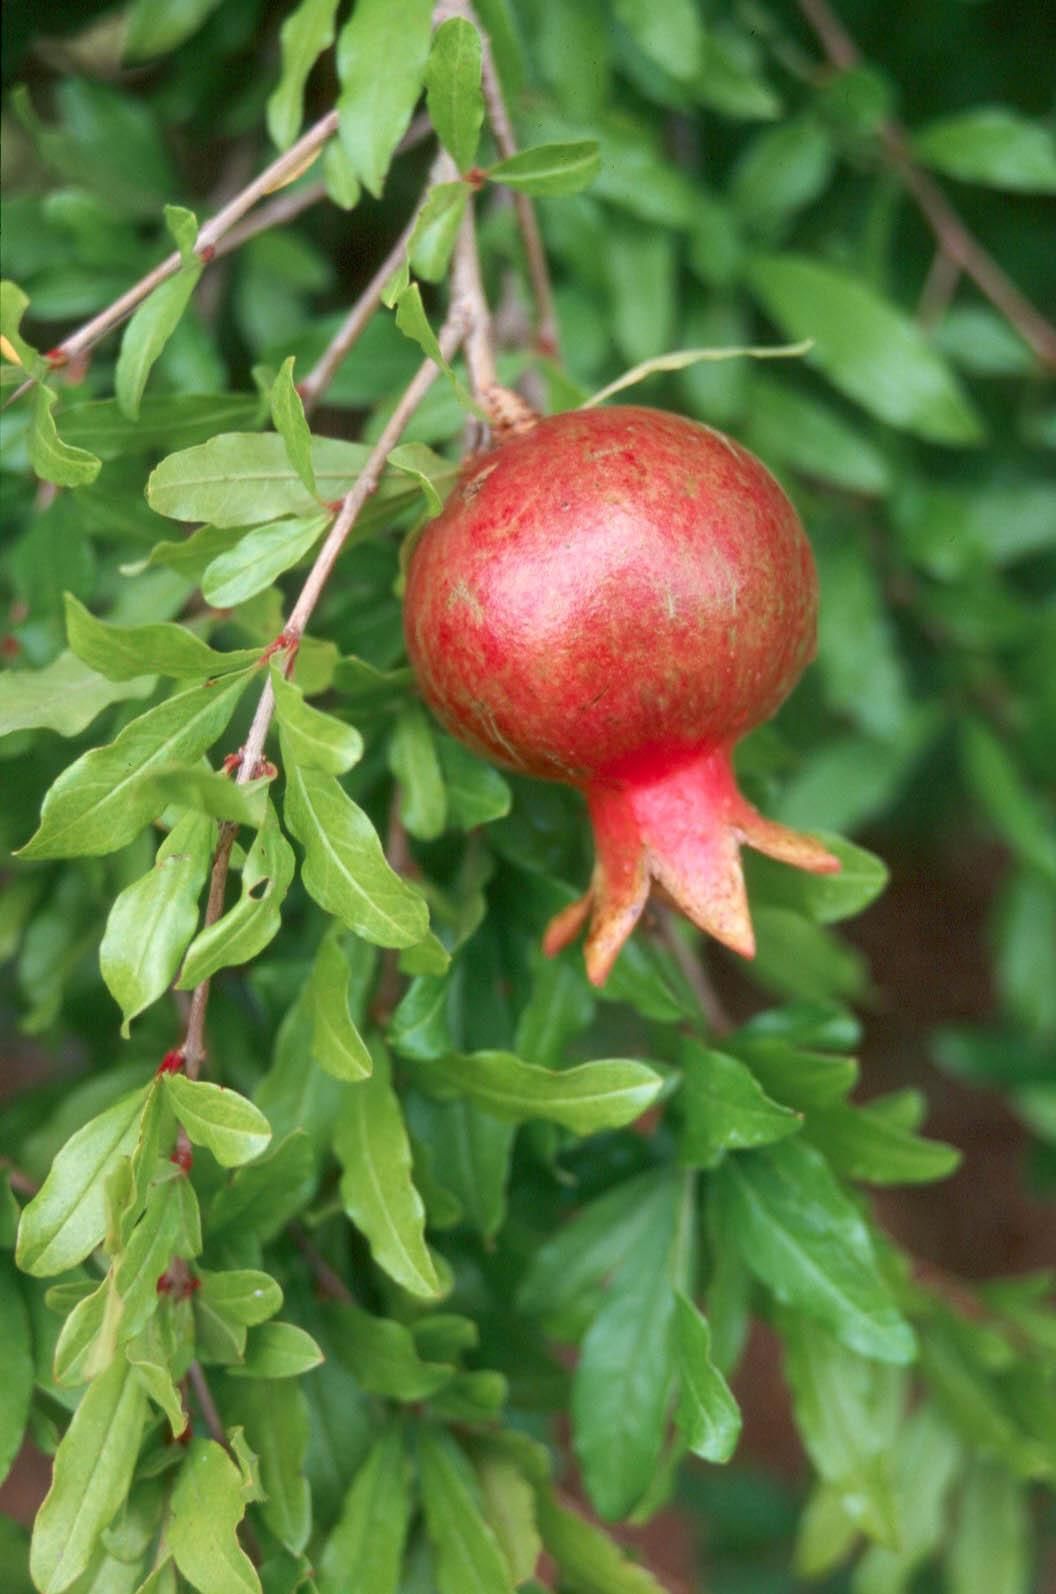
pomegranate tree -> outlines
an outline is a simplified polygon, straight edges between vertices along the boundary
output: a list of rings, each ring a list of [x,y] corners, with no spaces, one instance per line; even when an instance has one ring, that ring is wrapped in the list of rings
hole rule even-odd
[[[582,410],[543,419],[469,460],[442,514],[428,525],[409,563],[405,613],[407,644],[424,698],[451,732],[481,754],[520,772],[573,785],[587,797],[597,856],[589,890],[552,920],[543,944],[549,954],[566,946],[589,920],[585,960],[590,980],[601,985],[654,889],[698,926],[747,958],[755,952],[740,856],[742,843],[811,872],[834,872],[840,864],[819,842],[764,817],[740,795],[731,764],[735,742],[774,713],[815,653],[818,592],[812,552],[792,503],[758,459],[723,433],[668,413],[630,406]]]

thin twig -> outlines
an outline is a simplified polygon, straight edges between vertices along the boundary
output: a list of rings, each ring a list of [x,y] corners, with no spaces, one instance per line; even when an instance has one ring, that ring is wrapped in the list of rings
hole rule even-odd
[[[390,451],[394,448],[439,372],[431,360],[425,360],[411,380],[370,453],[354,485],[343,499],[333,524],[315,560],[281,635],[287,671],[292,669],[301,638],[363,506],[377,489]],[[240,759],[235,783],[243,785],[255,778],[274,712],[274,690],[269,676],[261,694]],[[181,1049],[187,1074],[195,1078],[204,1057],[204,1029],[210,986],[207,979],[194,989],[186,1038]],[[219,913],[223,902],[235,830],[225,825],[221,831],[213,864],[205,923],[211,923],[209,912]],[[454,307],[437,339],[445,359],[451,359],[464,335],[463,311]]]
[[[454,254],[452,272],[452,302],[460,311],[466,328],[464,350],[471,389],[475,398],[486,404],[488,394],[497,384],[490,311],[483,290],[475,232],[473,207],[471,202],[467,207],[460,228]]]
[[[1056,368],[1056,327],[1028,300],[965,225],[939,185],[914,163],[904,132],[896,123],[888,122],[880,130],[881,140],[890,162],[908,192],[912,195],[945,255],[969,277],[989,301],[999,310],[1044,364]],[[832,63],[843,71],[858,65],[862,58],[856,43],[825,0],[798,0],[799,7]]]
[[[536,346],[541,353],[557,358],[559,354],[557,319],[544,246],[533,204],[527,195],[514,191],[513,200],[524,249],[529,278],[536,307]],[[472,23],[480,33],[482,48],[482,89],[488,118],[500,156],[506,159],[516,154],[518,147],[503,93],[489,36],[468,0],[441,0],[434,12],[437,22],[457,16]]]
[[[922,289],[917,309],[917,319],[924,328],[931,329],[940,322],[951,302],[961,275],[961,268],[940,243],[936,250]]]
[[[658,911],[658,935],[674,958],[683,976],[699,1001],[710,1031],[718,1038],[729,1033],[735,1027],[715,991],[708,973],[703,964],[684,940],[679,931],[676,914],[669,907],[659,906]]]
[[[288,1231],[295,1244],[307,1260],[323,1293],[329,1298],[347,1303],[354,1300],[353,1294],[346,1283],[336,1271],[332,1268],[309,1238],[301,1224],[294,1222],[289,1225]]]
[[[419,217],[432,189],[449,163],[449,158],[443,157],[434,163],[421,198],[411,218],[385,258],[363,290],[322,355],[298,387],[306,413],[311,413],[331,383],[339,367],[365,329],[378,306],[387,283],[400,265]]]
[[[225,1429],[205,1374],[199,1362],[195,1360],[190,1363],[188,1374],[200,1411],[212,1437],[230,1454],[231,1450]]]
[[[216,246],[215,258],[219,259],[237,250],[244,244],[264,231],[291,221],[326,197],[327,189],[324,181],[318,180],[299,188],[292,187],[279,193],[240,223],[231,229]]]

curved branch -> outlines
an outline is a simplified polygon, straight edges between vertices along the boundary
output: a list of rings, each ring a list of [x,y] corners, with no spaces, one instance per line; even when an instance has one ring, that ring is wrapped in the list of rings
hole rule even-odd
[[[1056,328],[1020,290],[966,226],[938,184],[914,163],[902,128],[890,121],[880,129],[881,141],[893,169],[916,202],[944,254],[967,275],[1016,330],[1043,364],[1056,368]],[[860,64],[862,57],[856,43],[825,0],[798,0],[799,7],[832,63],[843,71]]]
[[[301,638],[362,508],[378,487],[389,453],[396,445],[436,377],[439,369],[426,359],[411,380],[370,453],[353,487],[343,498],[335,520],[315,560],[280,636],[288,673],[292,667]],[[263,688],[241,756],[235,784],[246,784],[255,777],[274,713],[274,694],[270,677]],[[205,1055],[204,1030],[211,981],[205,980],[194,989],[184,1045],[180,1048],[188,1077],[197,1078]],[[232,847],[237,826],[223,826],[215,853],[205,923],[214,923],[222,910]],[[445,359],[451,359],[464,335],[463,313],[456,305],[437,338]]]

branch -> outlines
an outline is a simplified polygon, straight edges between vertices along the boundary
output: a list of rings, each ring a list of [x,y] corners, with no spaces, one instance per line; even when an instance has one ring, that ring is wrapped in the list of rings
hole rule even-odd
[[[704,964],[682,937],[678,928],[678,915],[670,908],[660,907],[658,911],[658,936],[671,953],[681,972],[700,1003],[709,1029],[717,1039],[729,1034],[735,1026],[726,1012],[714,988]]]
[[[367,459],[356,482],[342,500],[337,516],[316,558],[281,634],[287,672],[292,668],[301,638],[338,558],[365,503],[377,489],[390,451],[394,448],[439,371],[431,360],[425,360],[407,387]],[[235,783],[244,785],[255,777],[274,713],[274,694],[270,677],[263,689],[242,753]],[[211,982],[201,981],[193,993],[186,1037],[181,1050],[187,1077],[196,1078],[205,1055],[204,1028]],[[214,859],[205,923],[214,923],[222,908],[236,826],[223,826]],[[461,311],[455,306],[437,337],[445,359],[451,359],[462,339],[464,330]]]
[[[423,194],[410,219],[390,251],[364,289],[322,355],[298,387],[306,413],[311,413],[328,387],[341,364],[366,327],[378,307],[386,285],[401,263],[422,210],[445,165],[453,165],[445,155],[434,162]]]
[[[514,191],[513,201],[524,248],[529,277],[536,306],[536,344],[539,352],[557,358],[559,354],[557,320],[545,251],[533,205],[528,196]],[[500,156],[505,159],[515,155],[518,147],[502,90],[489,35],[480,22],[469,0],[441,0],[434,11],[437,24],[448,18],[458,16],[474,25],[480,34],[482,49],[482,87],[488,118]]]
[[[1017,331],[1043,364],[1056,368],[1056,327],[1029,301],[965,225],[939,185],[914,163],[903,130],[891,121],[882,127],[879,135],[891,165],[916,202],[944,254],[968,276]],[[798,0],[800,9],[833,64],[844,71],[858,65],[862,58],[856,43],[825,0]]]
[[[467,206],[460,228],[453,259],[451,283],[452,305],[462,319],[465,329],[464,353],[473,396],[487,406],[488,395],[498,384],[492,340],[491,316],[483,288],[476,239],[472,200]]]

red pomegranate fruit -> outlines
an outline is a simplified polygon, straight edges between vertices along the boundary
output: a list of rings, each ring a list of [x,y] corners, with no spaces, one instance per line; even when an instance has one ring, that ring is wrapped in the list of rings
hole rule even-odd
[[[697,926],[747,958],[755,949],[740,857],[741,843],[809,871],[830,872],[840,865],[818,842],[763,817],[738,792],[730,757],[736,740],[775,713],[815,652],[818,593],[812,552],[792,504],[766,468],[747,450],[713,429],[661,411],[629,406],[575,411],[547,418],[468,461],[443,512],[427,526],[410,560],[404,609],[407,646],[423,695],[445,727],[474,750],[516,771],[573,785],[585,794],[594,831],[596,859],[590,890],[551,921],[543,945],[551,955],[570,942],[589,920],[585,961],[590,980],[601,985],[655,886]]]

